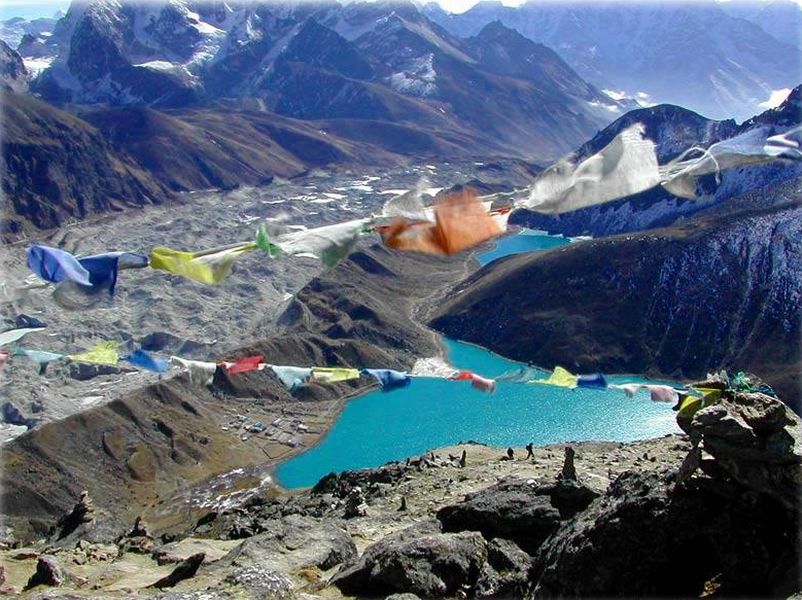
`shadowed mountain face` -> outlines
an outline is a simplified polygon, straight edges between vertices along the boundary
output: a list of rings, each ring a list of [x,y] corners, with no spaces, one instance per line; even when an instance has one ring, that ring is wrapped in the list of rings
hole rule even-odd
[[[8,200],[4,217],[3,236],[12,238],[26,231],[53,228],[72,218],[80,219],[112,211],[162,202],[172,198],[174,192],[214,188],[230,188],[240,184],[267,184],[275,175],[289,177],[315,166],[361,160],[368,162],[368,149],[353,151],[353,146],[304,123],[257,113],[251,116],[202,110],[173,115],[142,107],[91,109],[77,116],[25,95],[14,93],[2,93],[3,190]],[[390,153],[375,148],[371,156],[373,164],[399,160]]]
[[[3,92],[0,98],[3,106],[2,121],[2,161],[3,191],[7,201],[3,222],[3,234],[17,234],[30,227],[37,228],[53,227],[72,217],[81,218],[105,212],[163,201],[167,195],[165,188],[133,162],[115,154],[109,144],[97,130],[87,123],[36,99],[19,94]]]
[[[17,91],[25,88],[27,84],[28,73],[25,67],[21,56],[4,42],[0,40],[0,89]]]
[[[766,1],[744,0],[721,3],[721,8],[729,15],[752,22],[777,39],[786,43],[802,49],[802,8],[793,0],[772,0]]]
[[[705,218],[683,226],[580,243],[546,253],[506,258],[483,268],[456,289],[432,318],[431,325],[446,335],[480,344],[504,355],[548,367],[560,365],[578,372],[624,372],[694,378],[716,369],[749,370],[761,375],[799,409],[802,356],[800,352],[802,279],[800,252],[802,245],[802,209],[798,201],[790,206]]]
[[[430,18],[455,35],[466,37],[475,35],[489,23],[497,21],[516,29],[529,39],[550,46],[587,81],[598,87],[650,102],[667,102],[683,105],[710,117],[743,119],[756,112],[774,91],[799,85],[800,78],[799,29],[793,30],[793,25],[800,22],[801,8],[794,3],[760,12],[755,23],[732,15],[717,2],[663,3],[604,2],[527,2],[517,7],[503,6],[501,2],[480,2],[467,12],[453,16],[430,4],[423,9]]]

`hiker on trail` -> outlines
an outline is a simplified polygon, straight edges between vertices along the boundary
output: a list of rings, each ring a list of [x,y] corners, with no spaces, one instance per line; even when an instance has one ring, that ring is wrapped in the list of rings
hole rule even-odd
[[[511,447],[507,449],[507,454],[508,460],[513,460],[514,458],[514,451]]]
[[[526,445],[527,454],[526,458],[534,458],[533,447],[533,443],[530,442],[530,443]]]

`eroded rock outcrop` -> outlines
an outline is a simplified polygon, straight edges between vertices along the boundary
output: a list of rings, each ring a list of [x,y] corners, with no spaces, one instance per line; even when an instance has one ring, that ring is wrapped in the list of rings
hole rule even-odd
[[[201,565],[205,559],[205,553],[198,553],[189,557],[180,563],[176,567],[171,573],[155,582],[150,587],[161,589],[166,588],[173,587],[182,581],[194,577]]]
[[[25,589],[31,589],[40,585],[52,587],[57,587],[63,585],[69,576],[59,564],[54,556],[46,555],[41,555],[38,559],[35,573],[30,578]]]

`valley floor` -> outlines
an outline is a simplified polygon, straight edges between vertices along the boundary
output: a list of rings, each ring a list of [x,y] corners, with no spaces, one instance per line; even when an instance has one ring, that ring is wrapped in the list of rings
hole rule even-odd
[[[240,259],[223,286],[206,286],[151,269],[123,272],[113,301],[86,311],[64,311],[45,292],[34,292],[14,304],[6,302],[0,305],[0,314],[9,330],[18,314],[26,314],[46,322],[48,331],[25,339],[25,347],[68,354],[87,348],[99,340],[144,343],[159,353],[212,361],[233,348],[258,339],[276,330],[276,318],[285,310],[292,296],[322,270],[318,261],[310,258],[270,259],[255,252]],[[460,165],[415,165],[384,171],[315,171],[293,181],[279,180],[264,188],[243,187],[229,192],[200,192],[184,195],[181,203],[116,214],[68,226],[35,239],[0,247],[0,267],[6,294],[29,275],[25,262],[25,249],[31,242],[57,246],[80,256],[119,249],[147,253],[158,244],[193,251],[250,239],[263,219],[269,226],[313,227],[358,218],[380,211],[385,201],[423,181],[432,194],[446,185],[472,178],[484,165],[468,163]],[[5,366],[0,384],[0,394],[25,416],[48,422],[103,404],[159,379],[155,374],[131,369],[80,369],[74,366],[52,365],[45,376],[37,376],[35,364],[17,360]],[[25,431],[24,427],[0,423],[0,444]]]

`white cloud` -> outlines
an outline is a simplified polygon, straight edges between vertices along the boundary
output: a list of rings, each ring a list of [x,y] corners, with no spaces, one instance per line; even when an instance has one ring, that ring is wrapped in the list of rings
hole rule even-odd
[[[620,91],[604,89],[603,92],[612,99],[618,101],[623,99],[627,97],[626,91]]]

